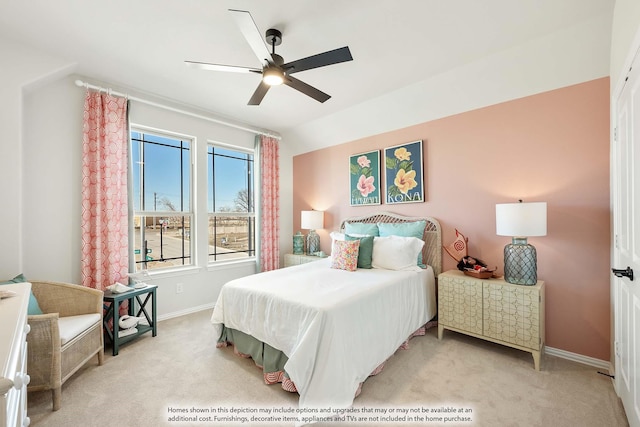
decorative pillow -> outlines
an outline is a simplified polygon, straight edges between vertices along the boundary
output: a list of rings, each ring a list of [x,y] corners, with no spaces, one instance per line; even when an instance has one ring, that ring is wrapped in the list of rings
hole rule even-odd
[[[378,226],[376,224],[364,223],[351,223],[347,222],[345,225],[345,234],[352,235],[358,234],[361,235],[379,236]]]
[[[355,271],[357,268],[358,255],[360,240],[346,241],[335,240],[334,243],[335,251],[332,255],[331,268],[349,271]]]
[[[423,240],[412,237],[405,237],[392,235],[384,237],[374,237],[372,257],[372,267],[375,268],[393,270],[414,270],[419,268],[417,264],[417,256],[420,252],[424,244]]]
[[[378,223],[379,237],[393,236],[391,235],[406,237],[414,237],[422,241],[423,238],[424,230],[426,226],[426,220],[415,221],[402,223]],[[424,268],[424,264],[421,251],[417,256],[417,264]]]
[[[43,313],[35,297],[31,291],[28,306],[28,315],[39,315],[43,314]],[[19,275],[10,280],[0,282],[0,285],[4,285],[18,283],[28,282],[28,281],[23,274],[19,274]]]
[[[374,236],[355,236],[347,235],[345,240],[349,241],[358,240],[360,241],[358,253],[357,267],[360,268],[371,269]]]
[[[331,231],[330,236],[332,240],[331,251],[331,253],[332,255],[335,251],[334,242],[337,241],[344,241],[345,239],[345,234],[343,233],[336,232],[332,232]]]

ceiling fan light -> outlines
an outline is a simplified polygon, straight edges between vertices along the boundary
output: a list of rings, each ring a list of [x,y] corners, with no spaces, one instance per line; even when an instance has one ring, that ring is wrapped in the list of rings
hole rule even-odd
[[[263,80],[266,84],[271,86],[283,84],[284,80],[284,75],[282,71],[276,68],[269,68],[264,71],[263,76]]]

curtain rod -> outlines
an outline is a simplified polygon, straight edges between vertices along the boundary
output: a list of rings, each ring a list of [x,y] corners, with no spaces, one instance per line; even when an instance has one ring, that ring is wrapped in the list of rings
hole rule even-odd
[[[103,88],[99,86],[93,85],[78,79],[75,82],[76,86],[106,92],[111,95],[122,97],[138,102],[189,116],[213,122],[237,129],[267,136],[280,140],[281,140],[281,136],[274,133],[256,128],[245,126],[206,116],[169,106],[118,92],[114,91],[109,88]]]

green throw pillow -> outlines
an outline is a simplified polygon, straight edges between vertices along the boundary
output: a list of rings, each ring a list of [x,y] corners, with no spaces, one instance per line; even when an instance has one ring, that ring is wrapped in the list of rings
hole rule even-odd
[[[372,257],[374,236],[368,236],[356,237],[348,235],[345,235],[345,240],[350,241],[356,240],[360,240],[359,253],[358,251],[357,267],[359,268],[372,269]]]
[[[39,315],[43,314],[43,313],[35,297],[31,291],[30,295],[28,307],[28,315]],[[17,283],[28,282],[28,280],[21,274],[10,280],[0,282],[0,285],[4,285]]]
[[[379,235],[381,237],[391,236],[392,235],[404,237],[415,237],[423,241],[423,235],[426,224],[426,220],[420,220],[418,221],[399,223],[378,223]],[[424,268],[425,266],[422,257],[422,252],[420,252],[417,258],[417,265]]]
[[[344,230],[345,234],[360,235],[379,236],[378,225],[369,223],[358,223],[356,222],[352,223],[346,222]]]

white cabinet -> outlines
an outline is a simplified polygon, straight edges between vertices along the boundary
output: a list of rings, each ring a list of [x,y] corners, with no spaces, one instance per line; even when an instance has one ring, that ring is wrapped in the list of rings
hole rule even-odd
[[[532,353],[535,369],[540,370],[540,358],[545,339],[544,318],[544,282],[538,281],[536,285],[528,286],[510,284],[502,279],[479,279],[468,276],[456,269],[438,275],[438,338],[442,339],[444,329],[448,329],[526,351]]]
[[[312,255],[296,254],[285,254],[284,259],[284,267],[288,267],[296,265],[303,264],[310,262],[318,261],[327,258],[325,257],[321,257]]]
[[[27,347],[26,336],[29,331],[29,327],[27,323],[27,312],[31,283],[20,283],[9,285],[0,285],[0,291],[10,291],[15,292],[15,296],[0,299],[0,427],[20,427],[28,426],[30,421],[27,415],[27,387],[29,380],[27,373]]]

